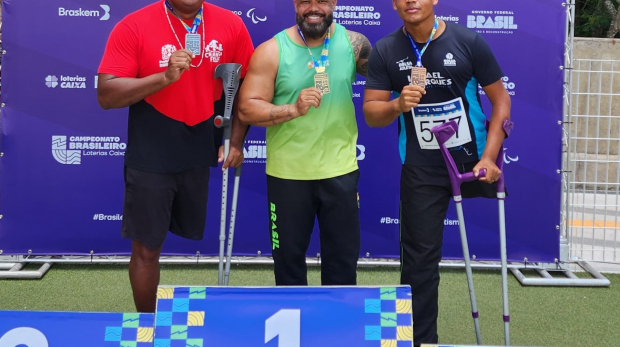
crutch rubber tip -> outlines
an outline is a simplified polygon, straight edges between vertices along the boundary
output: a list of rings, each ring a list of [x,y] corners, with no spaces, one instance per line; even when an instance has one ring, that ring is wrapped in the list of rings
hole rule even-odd
[[[472,312],[472,316],[474,319],[479,318],[479,313],[477,312]]]
[[[508,315],[509,316],[504,315],[503,317],[503,321],[507,323],[510,322],[510,316]]]

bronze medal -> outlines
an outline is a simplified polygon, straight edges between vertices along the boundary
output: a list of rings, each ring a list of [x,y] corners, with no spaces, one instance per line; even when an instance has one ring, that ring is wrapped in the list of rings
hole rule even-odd
[[[315,88],[318,89],[323,94],[328,94],[330,91],[329,83],[329,79],[327,73],[318,73],[314,75]]]
[[[417,67],[417,66],[412,68],[411,73],[411,85],[415,85],[419,86],[424,89],[425,89],[426,85],[426,76],[427,72],[426,68],[422,67]]]

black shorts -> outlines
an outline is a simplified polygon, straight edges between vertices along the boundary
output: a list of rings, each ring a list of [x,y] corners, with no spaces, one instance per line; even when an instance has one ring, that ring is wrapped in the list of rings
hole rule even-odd
[[[209,167],[194,168],[182,172],[165,174],[147,172],[125,167],[124,172],[125,190],[122,229],[121,233],[123,237],[139,242],[152,249],[156,249],[162,246],[169,231],[181,237],[193,240],[199,240],[203,238],[206,221],[206,217],[210,171]]]

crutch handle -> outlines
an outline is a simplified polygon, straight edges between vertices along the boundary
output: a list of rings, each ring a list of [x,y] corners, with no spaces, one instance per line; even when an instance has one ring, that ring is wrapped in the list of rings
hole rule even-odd
[[[461,191],[460,187],[462,183],[475,180],[479,178],[474,176],[473,172],[461,174],[457,169],[456,165],[446,146],[446,144],[455,133],[459,127],[455,121],[450,121],[433,128],[431,131],[436,138],[440,148],[440,150],[446,164],[450,178],[453,196],[461,196]],[[481,169],[480,175],[486,175],[486,169],[483,173]]]
[[[500,176],[497,182],[497,193],[505,193],[505,183],[503,170],[504,162],[504,149],[503,145],[502,145],[498,154],[496,162],[497,166],[501,172]],[[513,130],[514,124],[511,120],[505,119],[502,125],[505,134],[505,138],[509,137],[512,130]],[[489,120],[485,120],[485,128],[488,132],[490,124]]]
[[[446,144],[456,132],[458,128],[458,124],[454,121],[450,121],[435,127],[431,131],[435,136],[440,147],[441,152],[448,169],[454,196],[460,196],[461,192],[460,187],[462,183],[472,181],[486,176],[486,170],[480,170],[478,178],[472,172],[461,174],[457,170],[456,165],[446,146]],[[504,157],[504,150],[502,145],[497,157],[496,164],[500,171],[502,172],[497,182],[497,191],[502,193],[505,192],[505,187],[503,171]],[[508,138],[513,128],[513,122],[507,119],[503,123],[503,129],[505,133],[505,138]],[[487,130],[491,122],[485,121],[485,127]]]
[[[214,120],[214,125],[218,128],[228,127],[229,126],[231,122],[230,118],[226,118],[222,116],[216,116]]]
[[[461,175],[462,177],[462,182],[468,182],[477,180],[477,179],[486,177],[486,169],[481,169],[479,172],[479,174],[477,178],[473,172],[471,172],[465,173]]]
[[[240,73],[242,65],[234,63],[225,63],[219,65],[215,68],[214,75],[214,79],[221,79],[225,98],[224,114],[216,116],[214,120],[214,125],[218,128],[224,128],[224,139],[230,139],[232,132],[232,124],[231,120],[233,108],[234,99],[239,87],[240,79]]]

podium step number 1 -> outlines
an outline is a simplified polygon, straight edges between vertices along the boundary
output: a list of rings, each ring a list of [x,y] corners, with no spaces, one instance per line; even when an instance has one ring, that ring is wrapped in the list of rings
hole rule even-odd
[[[411,291],[409,286],[389,287],[176,287],[160,286],[155,317],[154,347],[258,346],[273,347],[305,347],[309,346],[336,347],[355,345],[365,347],[413,347],[413,331],[411,303]]]
[[[301,324],[301,311],[298,309],[282,309],[265,321],[265,344],[279,336],[278,347],[300,347],[301,341],[301,336],[300,332]]]

